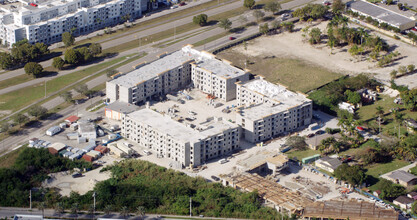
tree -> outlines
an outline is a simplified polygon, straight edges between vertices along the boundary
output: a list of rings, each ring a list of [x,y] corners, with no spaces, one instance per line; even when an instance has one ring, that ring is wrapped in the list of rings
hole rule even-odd
[[[269,31],[269,28],[268,23],[266,23],[264,24],[259,26],[259,32],[266,35]]]
[[[111,212],[113,208],[112,205],[108,204],[110,205],[106,205],[103,210],[106,215],[110,215]]]
[[[78,53],[79,57],[79,60],[83,62],[87,62],[91,60],[93,57],[90,51],[87,47],[83,47],[76,49],[75,52]]]
[[[415,69],[415,65],[411,64],[407,66],[408,71],[409,73],[413,73]]]
[[[72,93],[70,91],[66,91],[66,92],[61,93],[59,96],[67,102],[72,102]]]
[[[361,97],[359,93],[350,91],[351,90],[346,90],[345,92],[346,100],[350,103],[354,105],[356,105],[361,102]]]
[[[65,47],[68,47],[74,44],[75,40],[74,36],[70,33],[68,32],[64,32],[62,35],[62,42],[64,43]]]
[[[6,132],[9,130],[9,126],[10,127],[8,122],[2,122],[0,125],[0,133]]]
[[[14,63],[12,55],[9,53],[4,52],[0,52],[0,67],[3,69],[8,69],[12,67]]]
[[[344,10],[345,6],[343,2],[341,1],[343,0],[333,0],[332,7],[332,11],[337,14],[339,14]]]
[[[77,85],[74,89],[75,91],[83,95],[87,95],[89,92],[88,86],[85,84],[79,84],[81,85]]]
[[[122,206],[124,207],[121,207],[120,214],[121,216],[125,217],[129,216],[129,211],[127,207],[126,206]]]
[[[226,30],[227,30],[231,29],[232,23],[229,19],[225,18],[224,19],[220,19],[219,22],[219,27],[224,28]]]
[[[136,214],[137,214],[139,217],[140,215],[142,220],[145,215],[145,208],[143,206],[139,206],[138,205]]]
[[[396,70],[392,70],[390,73],[391,79],[393,79],[397,78],[398,71]]]
[[[36,105],[34,106],[30,108],[29,107],[28,114],[30,115],[37,118],[41,118],[45,116],[47,114],[48,110],[44,107],[39,105]]]
[[[417,202],[415,201],[414,201],[411,207],[411,210],[414,215],[416,215],[417,213]]]
[[[25,69],[26,74],[34,76],[36,78],[40,76],[41,75],[43,71],[43,67],[38,63],[34,62],[28,62],[24,67],[24,71]]]
[[[30,119],[27,116],[21,113],[16,114],[13,118],[13,121],[17,124],[19,124],[19,126],[24,123],[28,121]]]
[[[268,2],[267,4],[266,2],[265,8],[264,6],[265,11],[269,11],[273,13],[271,14],[274,14],[280,10],[281,10],[281,5],[277,2]]]
[[[305,148],[307,145],[305,141],[305,138],[300,136],[291,136],[289,137],[288,137],[285,143],[285,144],[294,148],[295,149],[300,150],[305,149]]]
[[[259,22],[265,15],[264,12],[263,12],[260,10],[254,10],[252,14],[253,14],[253,15],[256,19],[259,24]]]
[[[67,63],[72,64],[76,64],[80,62],[80,56],[79,52],[73,49],[69,49],[65,51],[64,58]]]
[[[46,207],[45,203],[44,202],[40,202],[38,205],[38,210],[42,211],[42,217],[44,217],[44,211]]]
[[[391,181],[381,178],[378,184],[379,188],[380,192],[381,190],[380,198],[388,200],[391,200],[401,195],[405,194],[406,191],[404,187],[400,185],[392,183]]]
[[[57,69],[60,70],[62,70],[63,66],[64,68],[65,62],[61,57],[56,57],[52,59],[54,60],[53,61],[52,66]]]
[[[108,78],[109,77],[110,77],[116,74],[117,73],[119,73],[119,71],[115,69],[109,69],[106,74]]]
[[[360,185],[365,181],[366,177],[366,175],[363,169],[359,166],[358,165],[350,166],[347,164],[341,164],[334,172],[334,174],[336,178],[346,181],[353,185]]]
[[[398,70],[398,72],[402,75],[406,74],[407,72],[407,67],[405,66],[400,66]]]
[[[308,41],[312,44],[316,44],[321,42],[321,34],[322,34],[320,29],[318,28],[312,28],[309,34],[310,36],[310,40]]]
[[[249,9],[252,9],[256,2],[254,1],[256,0],[244,0],[244,2],[243,6]]]
[[[79,204],[78,203],[74,203],[73,205],[72,203],[71,209],[71,213],[77,215],[78,217],[79,208]]]
[[[201,14],[193,17],[193,23],[195,24],[199,24],[197,25],[203,26],[207,24],[208,16],[205,14]]]
[[[96,56],[102,53],[102,49],[101,44],[97,43],[94,43],[90,45],[89,48],[90,51],[93,56]]]
[[[293,32],[294,27],[294,23],[292,22],[285,22],[281,24],[287,31],[292,32]]]
[[[403,6],[403,4],[401,3],[397,3],[398,9],[401,10],[402,10]]]

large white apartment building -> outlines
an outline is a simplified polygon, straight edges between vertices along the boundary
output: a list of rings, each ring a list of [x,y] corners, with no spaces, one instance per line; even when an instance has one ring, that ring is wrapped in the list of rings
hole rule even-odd
[[[312,101],[303,94],[290,91],[284,86],[271,83],[265,80],[261,77],[256,77],[256,79],[243,83],[237,83],[237,98],[240,109],[236,117],[236,123],[240,125],[243,129],[242,138],[250,142],[254,143],[270,139],[287,132],[295,131],[311,123],[312,115]]]
[[[140,17],[143,11],[147,10],[148,0],[32,0],[18,0],[20,1],[0,6],[0,36],[2,43],[9,46],[21,40],[26,39],[31,43],[41,42],[48,44],[61,41],[61,37],[62,33],[71,31],[76,35],[80,35],[120,23],[127,16],[133,19]]]
[[[168,158],[184,166],[197,166],[210,159],[229,154],[235,149],[239,147],[240,133],[240,127],[233,123],[215,117],[207,119],[207,121],[199,124],[194,128],[173,120],[170,116],[159,113],[148,108],[146,108],[123,116],[122,121],[122,135],[127,138],[156,153],[161,157]]]
[[[236,95],[236,82],[244,82],[249,80],[250,73],[246,70],[239,69],[227,61],[218,59],[214,55],[204,51],[194,50],[190,44],[177,51],[170,54],[164,54],[154,61],[148,64],[140,65],[134,70],[106,83],[106,94],[110,102],[118,101],[140,105],[153,98],[157,98],[176,91],[192,83],[197,88],[204,92],[212,95],[225,101],[235,99]]]

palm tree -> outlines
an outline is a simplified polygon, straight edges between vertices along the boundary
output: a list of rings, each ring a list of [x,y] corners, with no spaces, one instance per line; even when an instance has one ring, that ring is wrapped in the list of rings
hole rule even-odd
[[[139,217],[140,215],[142,220],[145,215],[145,208],[142,206],[138,206],[137,209],[136,213]]]
[[[227,30],[231,29],[232,23],[229,19],[225,18],[224,19],[220,19],[218,24],[219,26],[220,27],[226,30]]]
[[[394,111],[394,120],[397,122],[399,131],[398,132],[398,138],[400,138],[401,128],[401,124],[403,120],[404,114],[399,112],[400,111]]]
[[[108,204],[110,205],[106,205],[104,208],[104,210],[103,210],[106,215],[110,215],[111,212],[113,208],[112,205]]]
[[[71,208],[71,213],[76,215],[78,219],[78,215],[79,207],[78,203],[74,203]]]
[[[55,206],[55,213],[59,215],[60,218],[61,216],[61,215],[63,212],[63,208],[62,203],[57,203]]]
[[[123,206],[120,211],[120,215],[125,218],[125,217],[129,216],[129,211],[127,207],[125,206]]]
[[[46,206],[44,202],[40,202],[38,205],[38,210],[41,210],[42,212],[42,217],[44,217],[44,211]]]

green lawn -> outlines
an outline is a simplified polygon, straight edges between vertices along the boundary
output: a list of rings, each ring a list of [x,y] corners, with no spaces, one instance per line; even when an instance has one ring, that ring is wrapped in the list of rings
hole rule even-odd
[[[406,161],[396,159],[388,163],[383,163],[373,164],[365,167],[367,170],[366,174],[369,175],[370,175],[376,178],[379,178],[380,175],[387,173],[405,166],[409,165],[410,163]]]
[[[258,56],[254,57],[250,57],[250,64],[246,67],[251,70],[252,73],[262,75],[270,82],[283,84],[291,90],[304,92],[305,93],[341,77],[342,75],[308,62],[298,59],[294,59],[281,57],[269,58],[265,59],[264,56]],[[239,66],[244,68],[247,58],[245,55],[234,50],[229,49],[216,54],[220,57],[230,61],[235,65]]]
[[[303,158],[315,155],[316,154],[320,154],[320,152],[316,150],[308,149],[300,151],[294,150],[295,149],[291,150],[286,153],[289,158],[292,158],[297,157],[297,159],[301,161]]]
[[[2,89],[15,85],[23,83],[34,79],[33,77],[26,74],[23,74],[9,79],[0,81],[0,89]]]
[[[8,93],[0,95],[0,100],[3,100],[0,104],[0,110],[10,110],[15,111],[44,97],[45,95],[45,85],[42,83],[29,87],[21,89]],[[47,82],[46,89],[47,95],[57,91],[68,85],[77,81],[96,72],[104,69],[108,67],[125,59],[125,56],[106,62],[69,74],[59,77],[53,79]]]
[[[11,152],[7,154],[2,157],[0,157],[0,168],[10,168],[14,163],[16,159],[20,153],[20,152],[26,148],[26,146],[23,146],[18,149],[14,150]]]

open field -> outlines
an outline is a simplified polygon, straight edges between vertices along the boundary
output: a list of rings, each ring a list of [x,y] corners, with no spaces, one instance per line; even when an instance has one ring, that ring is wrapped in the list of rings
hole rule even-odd
[[[270,82],[283,84],[291,90],[300,91],[304,93],[319,87],[342,76],[341,74],[335,73],[324,68],[302,60],[297,58],[287,57],[278,57],[265,55],[251,56],[245,56],[238,48],[234,48],[219,53],[218,56],[230,61],[235,65],[242,67],[245,67],[245,60],[248,59],[250,64],[246,66],[252,73],[262,75]],[[255,46],[250,42],[250,47]],[[244,47],[240,45],[236,47]]]
[[[365,167],[367,170],[366,174],[369,175],[370,175],[376,178],[379,178],[380,175],[387,173],[405,166],[409,165],[410,163],[406,161],[396,159],[388,163],[383,163],[373,164]]]

